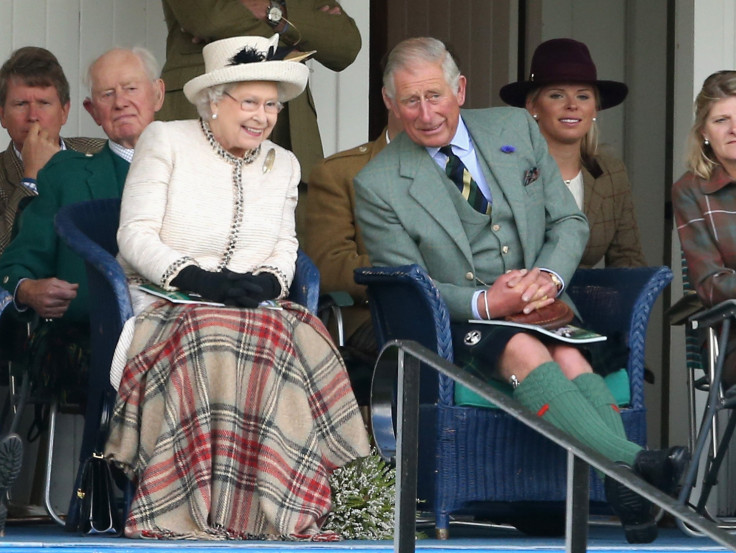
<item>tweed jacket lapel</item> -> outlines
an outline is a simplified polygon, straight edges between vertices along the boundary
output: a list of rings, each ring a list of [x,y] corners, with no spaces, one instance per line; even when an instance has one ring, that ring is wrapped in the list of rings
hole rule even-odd
[[[503,198],[493,198],[494,205],[501,201],[506,201],[513,215],[520,239],[524,243],[529,230],[528,211],[525,205],[525,197],[521,180],[524,176],[519,174],[519,164],[514,151],[507,153],[501,149],[505,146],[515,146],[511,144],[506,144],[501,138],[504,127],[503,120],[499,118],[499,124],[492,127],[480,124],[477,120],[472,117],[472,112],[463,111],[463,118],[473,141],[477,156],[483,160],[482,166],[486,179],[489,183],[494,182],[503,192]],[[527,252],[528,248],[523,248],[526,257],[531,254]],[[525,259],[528,265],[533,259]]]
[[[442,230],[453,240],[467,260],[472,266],[472,252],[460,219],[442,181],[438,176],[440,169],[424,148],[412,142],[403,132],[395,140],[399,149],[399,171],[402,177],[412,180],[409,191],[410,196],[435,219]]]
[[[596,179],[585,167],[582,168],[583,180],[583,211],[588,219],[588,223],[591,229],[598,223],[597,217],[601,212],[601,205],[604,199],[599,190],[594,186]]]

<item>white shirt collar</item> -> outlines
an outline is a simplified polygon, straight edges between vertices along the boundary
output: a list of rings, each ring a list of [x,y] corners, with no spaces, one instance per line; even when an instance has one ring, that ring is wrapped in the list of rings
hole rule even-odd
[[[11,139],[11,143],[13,144],[13,148],[16,155],[21,162],[23,161],[22,154],[17,148],[14,143]],[[61,136],[59,140],[60,144],[60,150],[65,150],[67,149],[65,144]]]
[[[471,150],[470,138],[468,130],[461,116],[459,117],[458,124],[455,135],[454,136],[450,143],[454,150],[459,150],[460,152],[459,157],[463,157],[463,155]],[[427,151],[433,159],[439,151],[440,147],[426,147]]]
[[[110,146],[111,151],[129,163],[131,162],[134,154],[134,149],[125,147],[121,145],[110,140],[108,140],[109,148]]]

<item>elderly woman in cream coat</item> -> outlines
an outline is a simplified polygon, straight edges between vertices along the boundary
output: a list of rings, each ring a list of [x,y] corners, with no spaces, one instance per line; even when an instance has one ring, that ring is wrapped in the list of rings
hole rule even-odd
[[[300,170],[295,155],[267,140],[283,103],[303,92],[309,71],[302,63],[275,59],[277,38],[239,37],[213,42],[204,49],[206,73],[188,82],[183,92],[198,108],[201,120],[152,123],[140,138],[124,189],[118,238],[120,260],[129,276],[138,314],[122,377],[106,454],[137,480],[137,489],[126,524],[127,536],[222,538],[261,536],[315,536],[330,507],[329,472],[369,451],[367,437],[342,363],[321,323],[299,306],[283,300],[293,279],[297,249],[294,218]],[[149,282],[165,290],[189,292],[225,306],[175,304],[144,295],[133,285]]]

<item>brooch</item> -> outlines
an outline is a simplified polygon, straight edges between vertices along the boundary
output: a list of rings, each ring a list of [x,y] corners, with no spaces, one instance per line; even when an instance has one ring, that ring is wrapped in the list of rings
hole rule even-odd
[[[269,172],[272,168],[274,163],[275,157],[275,151],[272,147],[266,155],[262,169],[262,171],[264,174]]]

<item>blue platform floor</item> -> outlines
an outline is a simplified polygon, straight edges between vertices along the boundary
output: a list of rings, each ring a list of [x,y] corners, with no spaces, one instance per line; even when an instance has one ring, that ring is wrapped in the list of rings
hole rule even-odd
[[[85,537],[65,532],[58,526],[44,523],[44,525],[7,526],[5,538],[0,538],[0,552],[5,553],[140,553],[145,552],[216,553],[226,549],[230,551],[247,551],[251,553],[302,552],[353,553],[393,551],[392,541],[346,541],[325,543],[258,541],[235,541],[219,542],[197,541],[134,540],[117,537]],[[532,553],[565,551],[564,538],[534,538],[526,536],[513,529],[501,527],[470,528],[453,525],[450,539],[442,541],[433,538],[421,539],[416,542],[416,551],[420,553],[462,553],[472,551],[502,553]],[[634,546],[626,543],[620,527],[608,525],[590,525],[588,550],[602,553],[635,552],[684,552],[727,551],[723,547],[706,538],[688,537],[675,528],[660,529],[660,537],[654,543]]]

